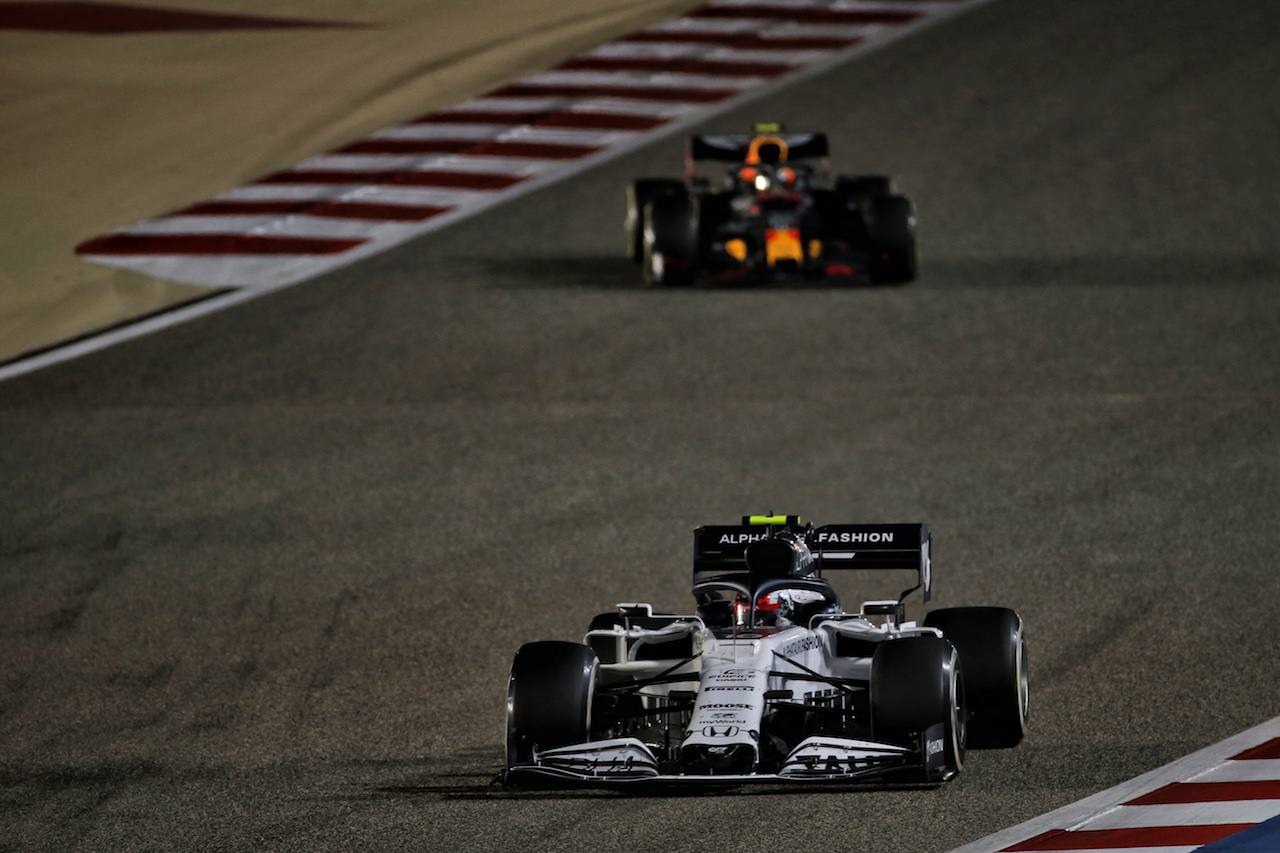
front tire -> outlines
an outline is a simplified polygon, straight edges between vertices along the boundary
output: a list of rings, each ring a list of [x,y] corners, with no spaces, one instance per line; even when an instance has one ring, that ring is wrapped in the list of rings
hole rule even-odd
[[[945,639],[934,636],[918,636],[889,640],[878,644],[872,658],[870,686],[871,719],[874,740],[909,745],[920,744],[925,762],[925,781],[941,783],[962,770],[966,746],[966,716],[964,685],[961,676],[959,656],[954,646]],[[943,741],[940,760],[932,761],[922,735],[927,732],[940,730]]]
[[[624,240],[626,256],[639,264],[643,257],[643,212],[646,206],[657,198],[687,194],[685,183],[681,180],[661,178],[648,178],[637,180],[627,188],[627,209],[624,224]]]
[[[869,275],[874,284],[902,284],[913,280],[917,274],[916,223],[914,208],[907,196],[889,195],[872,199],[868,224],[871,256]]]
[[[668,195],[654,199],[643,209],[642,270],[645,283],[651,286],[686,284],[692,281],[698,246],[698,222],[692,198],[687,193]]]
[[[507,714],[507,768],[531,760],[535,749],[541,750],[589,741],[591,735],[593,706],[599,665],[596,653],[587,646],[571,642],[547,641],[526,644],[520,648],[513,662],[508,685]]]
[[[1022,620],[1014,610],[996,607],[964,607],[935,610],[925,617],[924,626],[938,628],[957,649],[965,672],[968,705],[971,716],[969,722],[969,743],[974,749],[1009,748],[1020,743],[1027,731],[1029,691],[1028,666]]]

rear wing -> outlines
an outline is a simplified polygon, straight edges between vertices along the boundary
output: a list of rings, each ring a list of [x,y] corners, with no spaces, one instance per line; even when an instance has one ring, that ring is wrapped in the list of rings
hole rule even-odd
[[[694,580],[710,576],[747,572],[745,556],[747,545],[785,531],[801,535],[814,556],[818,575],[827,570],[908,570],[917,572],[917,585],[903,592],[901,598],[922,588],[925,602],[931,598],[931,536],[925,524],[834,524],[815,528],[811,525],[802,525],[798,516],[754,516],[743,518],[743,524],[702,526],[694,530]]]
[[[924,602],[931,598],[931,536],[925,524],[833,524],[810,530],[808,542],[820,569],[913,570],[917,572],[917,586],[904,592],[901,598],[918,589],[923,589]]]
[[[696,135],[691,138],[690,155],[694,161],[717,161],[743,163],[749,155],[752,142],[758,134],[722,134],[718,135]],[[826,133],[778,133],[769,135],[782,141],[787,147],[787,161],[803,159],[826,157],[830,153]]]

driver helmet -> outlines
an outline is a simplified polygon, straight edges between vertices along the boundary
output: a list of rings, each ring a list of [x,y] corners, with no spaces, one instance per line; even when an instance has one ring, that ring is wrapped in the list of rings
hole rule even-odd
[[[794,603],[790,593],[785,590],[775,590],[758,597],[756,604],[756,623],[763,625],[789,625]]]

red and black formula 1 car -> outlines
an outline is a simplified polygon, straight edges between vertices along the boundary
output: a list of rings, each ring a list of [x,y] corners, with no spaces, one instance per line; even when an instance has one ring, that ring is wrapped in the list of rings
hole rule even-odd
[[[696,278],[751,281],[834,277],[888,284],[906,283],[916,277],[916,223],[913,203],[895,192],[888,176],[838,176],[827,186],[820,186],[812,160],[822,161],[829,152],[825,133],[784,133],[775,125],[757,125],[756,133],[692,136],[685,179],[648,178],[635,181],[628,189],[625,235],[627,254],[641,265],[646,284],[687,284]],[[719,189],[694,170],[700,161],[732,162]]]
[[[583,642],[527,642],[515,657],[508,686],[506,783],[517,785],[580,785],[614,787],[767,783],[941,783],[960,773],[967,748],[1008,748],[1020,743],[1026,731],[1029,692],[1022,620],[1014,610],[998,607],[935,608],[921,623],[906,620],[904,598],[919,589],[927,602],[931,586],[931,536],[922,524],[860,524],[802,525],[796,516],[752,516],[735,525],[702,526],[694,532],[693,590],[697,612],[685,615],[660,615],[648,603],[625,603],[593,620]],[[825,573],[857,570],[913,572],[916,584],[895,599],[866,601],[856,612],[845,612]]]

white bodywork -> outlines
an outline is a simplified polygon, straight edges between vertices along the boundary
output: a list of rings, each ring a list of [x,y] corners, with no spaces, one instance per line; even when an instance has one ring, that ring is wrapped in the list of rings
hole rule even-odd
[[[655,680],[638,691],[643,707],[656,711],[694,699],[686,722],[676,733],[665,714],[655,714],[654,723],[632,735],[535,752],[530,763],[516,769],[548,776],[587,781],[782,781],[847,780],[881,773],[884,768],[919,759],[920,750],[864,739],[818,735],[807,737],[787,753],[775,773],[742,772],[739,767],[755,768],[762,748],[762,720],[768,708],[782,703],[829,704],[834,714],[852,703],[854,694],[869,688],[872,651],[878,643],[919,634],[941,636],[939,631],[909,622],[897,625],[891,617],[875,623],[867,610],[882,612],[898,602],[867,602],[861,614],[838,614],[815,617],[813,626],[783,625],[743,630],[722,628],[711,631],[698,616],[670,617],[672,623],[655,629],[618,627],[588,632],[585,642],[601,653],[600,678],[602,687]],[[743,752],[723,770],[663,776],[660,756],[671,748],[673,735],[681,752],[693,749],[705,762]],[[655,646],[687,639],[689,654],[680,658],[648,659]],[[649,604],[619,604],[619,613],[654,619]],[[841,637],[856,641],[860,654],[836,654]]]

